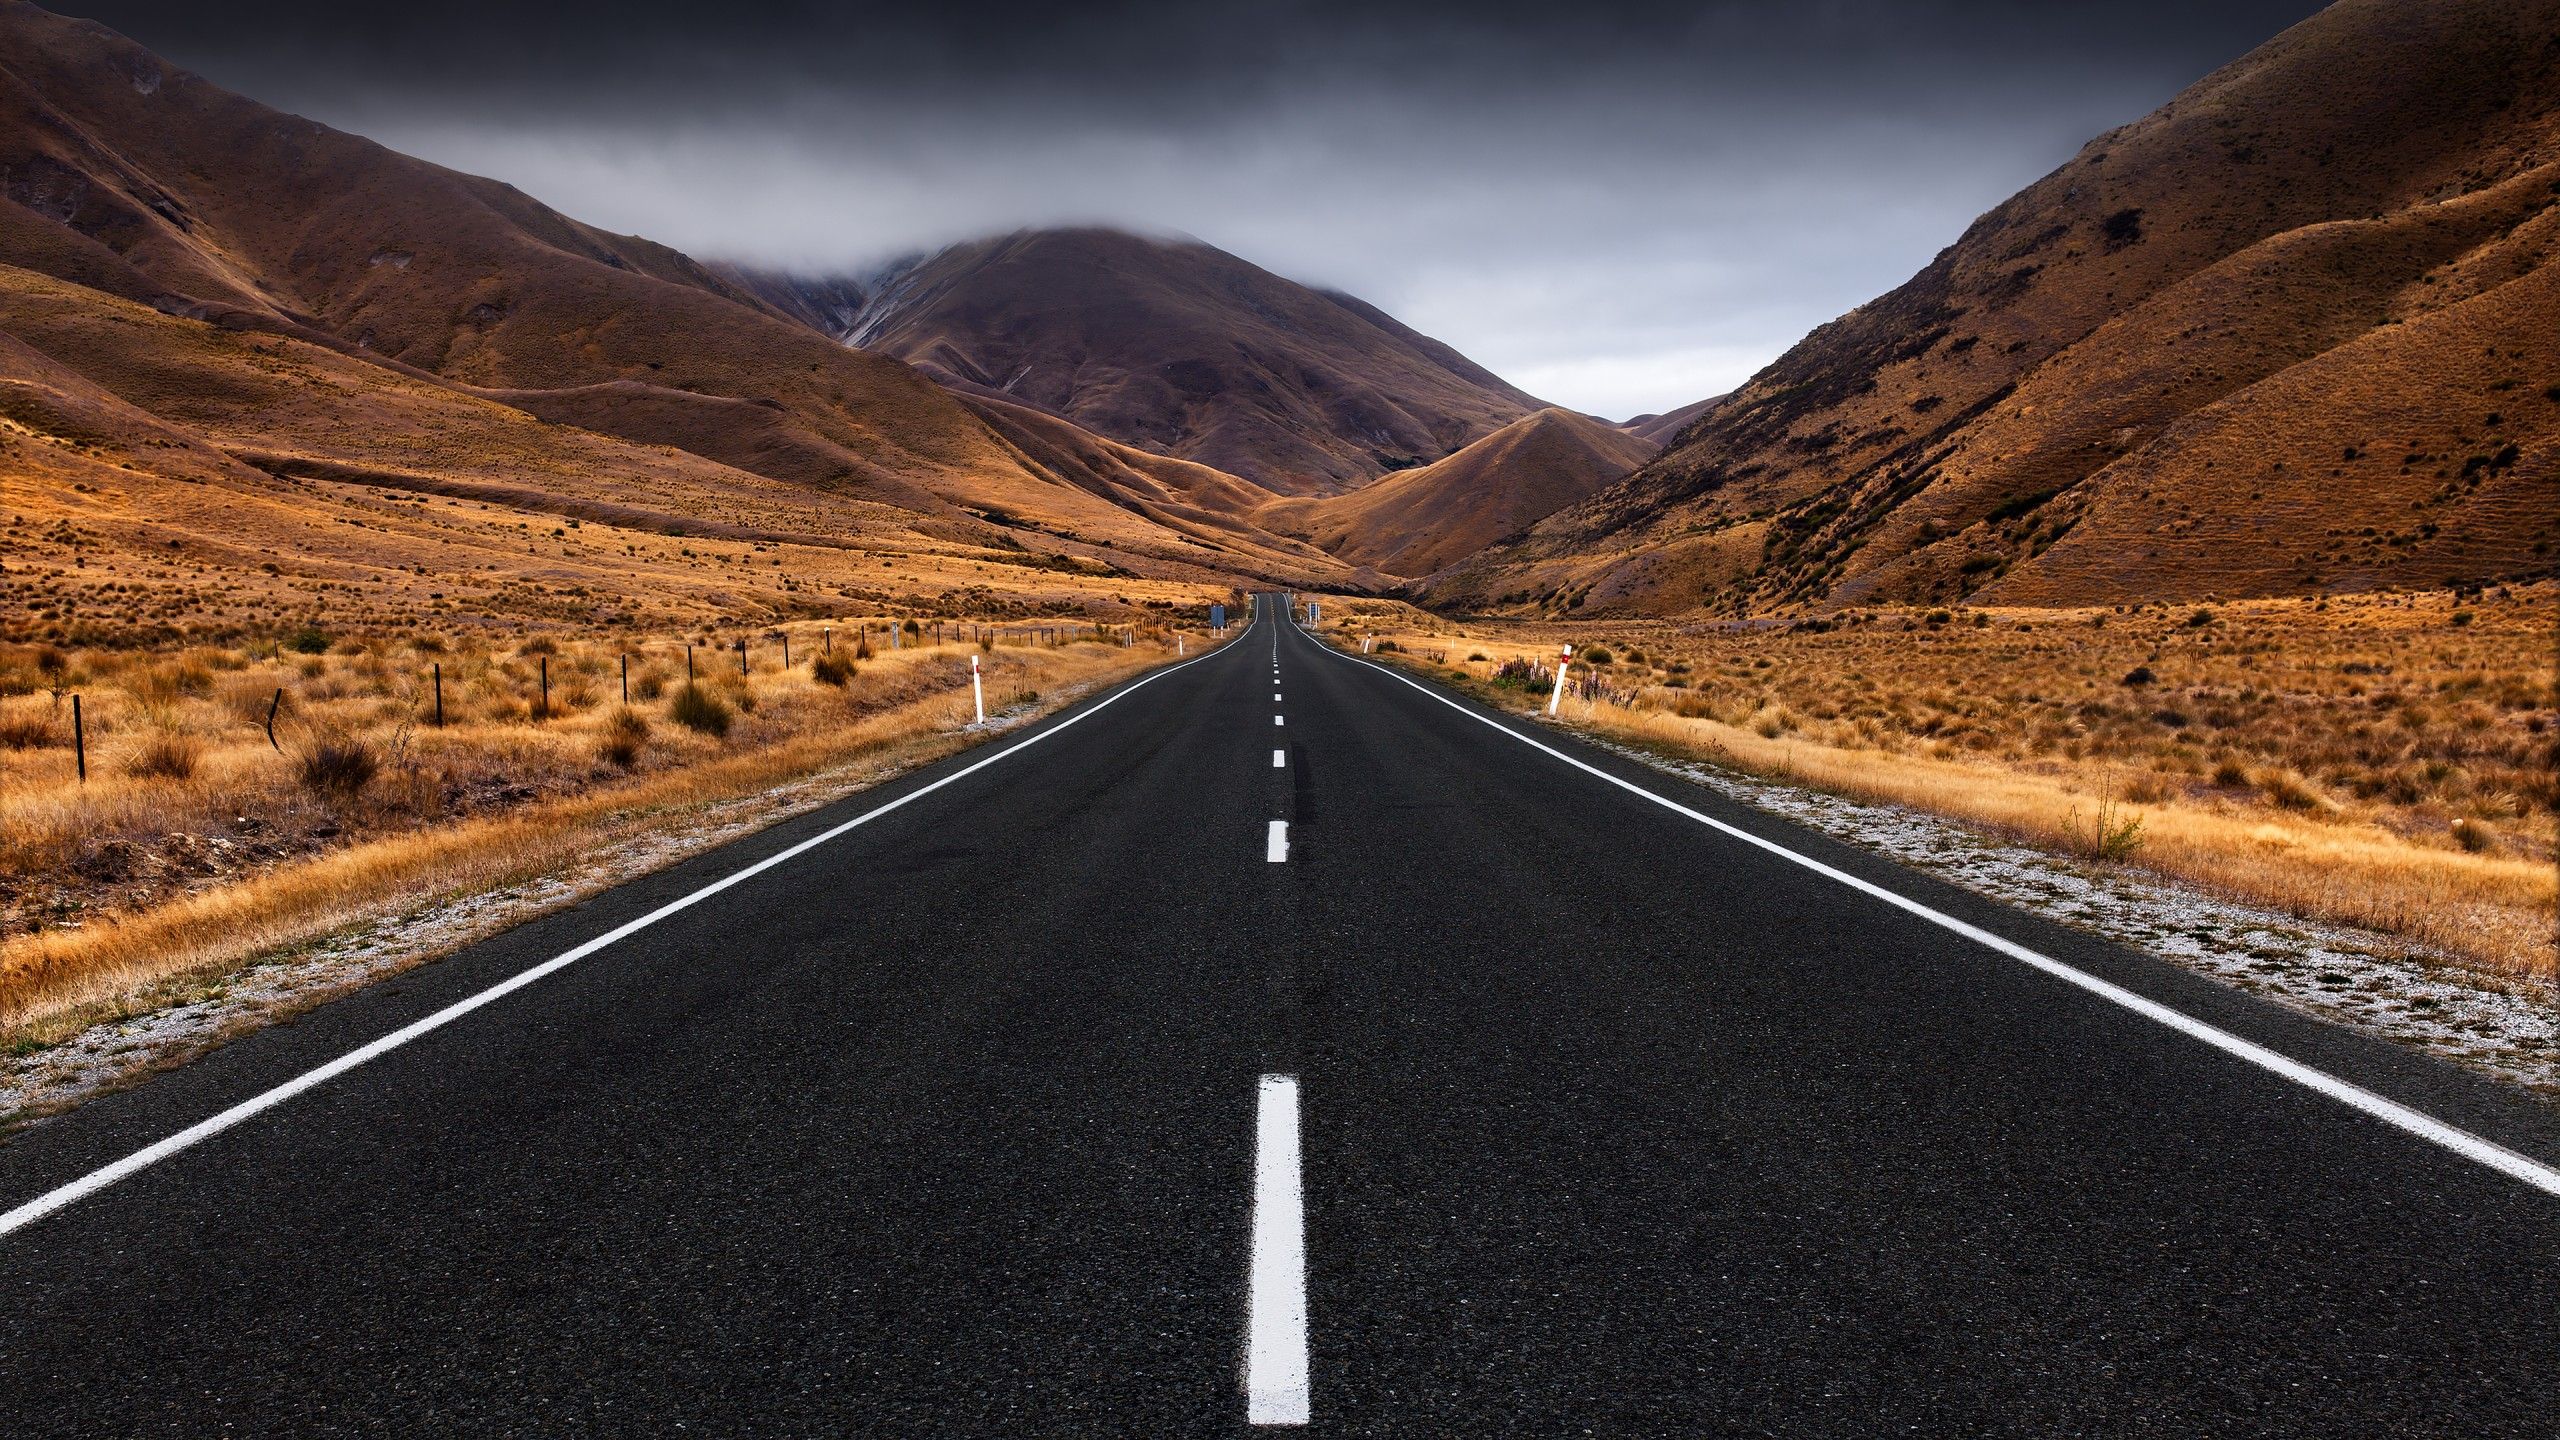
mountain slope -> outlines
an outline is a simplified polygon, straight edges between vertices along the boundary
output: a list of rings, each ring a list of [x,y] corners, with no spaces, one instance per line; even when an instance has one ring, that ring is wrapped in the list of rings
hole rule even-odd
[[[1115,449],[1087,446],[1081,479],[1035,460],[953,394],[895,360],[850,349],[811,329],[846,293],[820,286],[783,294],[647,241],[586,227],[497,182],[458,174],[257,104],[172,67],[113,32],[14,0],[0,0],[0,261],[215,329],[292,338],[406,379],[631,443],[630,456],[668,447],[711,464],[703,473],[782,482],[818,494],[905,510],[913,534],[956,545],[1079,544],[1109,548],[1124,561],[1229,568],[1303,582],[1340,572],[1335,562],[1291,544],[1229,557],[1158,523],[1114,493],[1157,483]],[[474,458],[456,448],[425,449],[468,471]],[[702,492],[700,521],[720,519],[720,499]],[[985,517],[1019,520],[1016,536]],[[1260,568],[1295,553],[1294,569]]]
[[[1656,612],[1893,600],[2081,603],[2476,581],[2552,572],[2560,486],[2560,2],[2469,0],[2426,6],[2345,0],[2204,80],[2149,117],[2094,140],[2072,161],[1987,214],[1907,285],[1814,332],[1625,483],[1547,521],[1520,544],[1470,562],[1434,592],[1446,602]]]
[[[1107,229],[1029,231],[955,246],[881,278],[851,338],[865,349],[904,360],[956,387],[1050,412],[1130,446],[1214,466],[1282,493],[1323,493],[1363,483],[1383,472],[1435,460],[1539,407],[1537,402],[1440,343],[1419,335],[1361,301],[1300,286],[1198,242],[1154,240]]]
[[[1683,429],[1727,398],[1721,394],[1683,405],[1667,412],[1636,416],[1622,423],[1621,428],[1657,446],[1670,445]]]
[[[1269,529],[1302,536],[1352,564],[1399,576],[1420,577],[1444,568],[1621,479],[1656,452],[1653,444],[1618,426],[1551,407],[1534,413],[1429,466],[1398,472],[1345,495],[1277,500],[1255,513],[1256,521]]]
[[[500,183],[458,174],[256,104],[171,67],[108,30],[10,0],[0,8],[0,161],[11,206],[0,208],[0,258],[215,323],[324,338],[463,384],[537,391],[625,380],[683,394],[771,401],[803,419],[804,473],[917,508],[931,508],[930,478],[1000,461],[992,441],[955,404],[902,368],[825,345],[674,250],[581,226]]]

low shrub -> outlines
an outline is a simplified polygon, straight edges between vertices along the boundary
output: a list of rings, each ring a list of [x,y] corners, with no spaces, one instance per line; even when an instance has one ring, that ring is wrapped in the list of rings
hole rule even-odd
[[[284,641],[284,648],[306,655],[322,655],[329,650],[333,642],[329,635],[314,627],[303,627]]]
[[[831,655],[822,655],[811,663],[811,677],[819,683],[834,687],[844,687],[855,674],[855,667],[851,662],[839,659]]]

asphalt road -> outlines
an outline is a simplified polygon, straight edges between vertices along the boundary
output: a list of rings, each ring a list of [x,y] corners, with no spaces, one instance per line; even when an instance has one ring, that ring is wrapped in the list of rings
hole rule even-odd
[[[983,749],[543,919],[0,1145],[0,1210],[19,1206],[905,795],[915,797],[0,1236],[0,1433],[16,1437],[240,1434],[1213,1435],[1305,1405],[1308,1433],[1355,1435],[2560,1435],[2560,1195],[2535,1181],[2560,1154],[2554,1113],[2459,1071],[2317,1024],[1539,731],[1541,752],[1438,693],[1313,644],[1268,602],[1238,642],[1048,721],[1015,753]],[[2062,974],[1855,887],[1859,880],[2049,960]],[[1828,867],[1829,874],[1609,782],[1610,775]],[[2240,1056],[2214,1037],[2267,1047],[2300,1074]]]

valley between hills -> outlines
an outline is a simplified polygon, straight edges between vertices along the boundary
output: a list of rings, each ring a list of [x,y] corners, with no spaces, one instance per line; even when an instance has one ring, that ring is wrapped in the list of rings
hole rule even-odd
[[[606,845],[733,820],[782,788],[868,784],[1217,641],[1207,608],[1275,590],[1317,601],[1325,637],[1542,716],[1566,645],[1581,651],[1556,722],[1729,772],[1881,803],[2374,941],[2500,995],[2552,984],[2560,718],[2560,3],[2335,4],[1993,207],[1905,284],[1816,329],[1734,392],[1621,422],[1553,406],[1356,297],[1299,284],[1199,241],[1079,227],[991,236],[849,274],[785,274],[595,229],[503,183],[445,169],[230,93],[96,24],[0,0],[0,1030],[31,1048],[221,989],[249,965],[390,918],[566,873]],[[2560,1090],[2560,1052],[2506,1070]],[[970,657],[992,684],[990,721],[968,699]]]

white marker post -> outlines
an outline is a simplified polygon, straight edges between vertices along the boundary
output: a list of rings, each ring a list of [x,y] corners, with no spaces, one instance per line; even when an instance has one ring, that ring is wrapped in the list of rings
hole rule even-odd
[[[1566,673],[1569,666],[1571,646],[1567,644],[1563,646],[1557,671],[1556,680],[1547,713],[1552,717],[1557,714],[1566,681]]]
[[[973,694],[976,712],[976,723],[983,725],[986,719],[983,702],[983,688],[979,665],[979,657],[974,654],[970,656]]]

